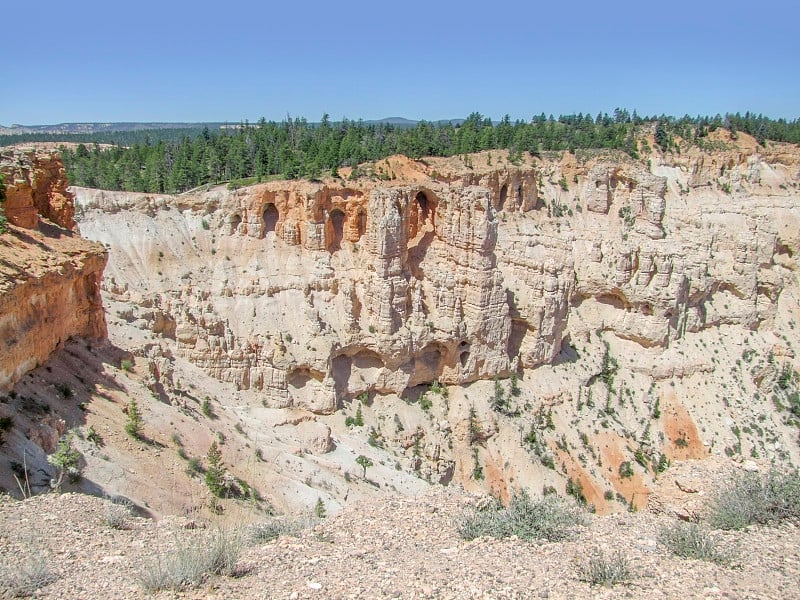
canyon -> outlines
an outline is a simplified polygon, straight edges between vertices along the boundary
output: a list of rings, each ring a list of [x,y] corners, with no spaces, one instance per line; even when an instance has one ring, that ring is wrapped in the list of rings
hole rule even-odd
[[[219,442],[230,479],[258,490],[260,510],[308,511],[318,499],[333,513],[357,499],[393,492],[412,496],[433,485],[451,485],[508,498],[514,489],[570,493],[602,513],[659,506],[659,479],[670,464],[724,457],[743,465],[799,464],[798,430],[780,384],[782,375],[797,370],[800,152],[792,145],[771,142],[764,148],[747,135],[718,130],[711,138],[715,149],[651,154],[641,161],[616,152],[583,151],[514,157],[503,151],[415,161],[398,155],[317,181],[274,181],[246,187],[208,186],[178,195],[141,194],[67,187],[56,158],[28,153],[8,183],[6,212],[16,228],[2,237],[4,278],[2,324],[7,350],[0,359],[1,389],[17,394],[4,405],[19,410],[23,398],[49,409],[51,434],[42,435],[42,414],[22,418],[3,452],[47,471],[45,456],[68,428],[99,431],[106,445],[77,440],[86,462],[84,490],[125,495],[155,514],[250,511],[237,501],[211,501],[200,477],[186,468],[187,458],[204,456],[212,441]],[[142,406],[149,445],[136,444],[122,432],[130,397]],[[79,239],[74,233],[67,197],[73,194]],[[7,472],[0,484],[13,492],[14,482]],[[359,455],[374,463],[361,471]]]

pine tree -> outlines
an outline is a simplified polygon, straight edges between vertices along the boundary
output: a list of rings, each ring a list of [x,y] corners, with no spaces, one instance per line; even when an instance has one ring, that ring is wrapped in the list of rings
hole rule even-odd
[[[325,519],[327,516],[324,503],[319,496],[314,508],[314,513],[317,518],[321,519]]]
[[[135,400],[131,399],[131,400],[127,408],[128,417],[125,426],[125,430],[127,434],[136,439],[142,439],[142,431],[143,421],[141,413]]]
[[[224,482],[224,468],[222,462],[222,454],[215,440],[210,447],[207,455],[208,467],[205,476],[205,483],[213,495],[217,497],[222,497],[226,490]]]
[[[368,467],[373,466],[373,461],[365,455],[359,455],[356,459],[357,464],[362,467],[363,471],[363,478],[366,478],[366,471]]]
[[[75,483],[80,477],[81,473],[80,461],[81,455],[79,451],[72,446],[73,437],[71,432],[69,434],[61,438],[54,453],[46,458],[48,462],[59,469],[59,473],[58,478],[53,485],[54,489],[58,490],[61,486],[65,475],[68,477],[71,483]]]

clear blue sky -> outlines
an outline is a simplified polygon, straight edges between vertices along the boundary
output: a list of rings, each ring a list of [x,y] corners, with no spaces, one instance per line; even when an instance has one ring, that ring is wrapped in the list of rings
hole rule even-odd
[[[0,124],[45,124],[82,121],[231,121],[284,118],[287,113],[317,121],[327,111],[333,120],[398,116],[417,119],[458,118],[475,110],[498,120],[506,113],[525,120],[538,113],[611,112],[616,106],[639,110],[640,114],[711,114],[749,110],[775,117],[800,118],[800,2],[787,0],[651,1],[446,2],[431,0],[309,2],[302,0],[275,2],[218,1],[214,2],[41,0],[5,3],[0,22],[1,60]]]

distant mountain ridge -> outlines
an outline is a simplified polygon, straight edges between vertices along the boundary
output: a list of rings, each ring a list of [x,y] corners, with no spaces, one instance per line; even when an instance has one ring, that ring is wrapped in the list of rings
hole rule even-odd
[[[226,121],[222,122],[91,122],[65,123],[45,125],[27,125],[13,124],[9,126],[0,125],[0,135],[47,134],[88,134],[112,132],[138,131],[160,129],[193,129],[205,127],[212,129],[217,129],[236,126],[242,121]],[[389,117],[376,120],[364,120],[365,124],[385,124],[400,127],[414,127],[421,121],[400,117]],[[455,125],[462,123],[465,119],[445,119],[432,122],[438,125],[448,123]],[[310,125],[317,125],[315,121]]]
[[[224,122],[193,123],[141,122],[89,122],[87,123],[65,123],[49,125],[25,125],[13,124],[7,127],[0,125],[0,135],[33,134],[89,134],[101,132],[134,131],[158,129],[185,129],[207,126],[211,128],[218,128],[224,125]]]

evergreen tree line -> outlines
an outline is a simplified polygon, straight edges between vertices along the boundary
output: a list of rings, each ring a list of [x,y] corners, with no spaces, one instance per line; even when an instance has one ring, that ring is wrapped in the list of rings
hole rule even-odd
[[[28,133],[0,134],[0,147],[21,143],[38,142],[56,142],[112,144],[126,146],[137,144],[149,145],[159,141],[176,142],[187,136],[193,138],[200,134],[204,128],[203,123],[196,126],[105,131],[98,131],[90,133]]]
[[[678,135],[687,142],[701,144],[710,131],[723,127],[735,134],[740,131],[752,134],[763,144],[767,140],[800,143],[800,121],[774,120],[751,113],[710,117],[642,117],[619,108],[612,114],[551,116],[539,115],[528,121],[511,121],[508,116],[496,123],[478,113],[473,113],[461,124],[420,122],[414,127],[401,127],[390,124],[347,121],[331,122],[326,114],[320,123],[311,124],[304,119],[288,119],[279,123],[265,121],[212,132],[206,127],[194,137],[184,134],[180,140],[150,140],[105,150],[81,144],[73,150],[63,148],[62,154],[71,182],[77,185],[106,189],[160,193],[180,192],[205,184],[248,179],[261,181],[273,176],[314,179],[326,172],[338,176],[338,168],[381,159],[399,153],[416,159],[425,156],[451,156],[492,149],[509,149],[513,159],[522,152],[571,151],[578,149],[618,149],[638,158],[642,149],[644,125],[655,126],[655,141],[662,149],[679,151],[673,137]]]

